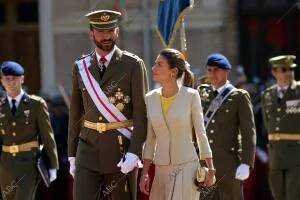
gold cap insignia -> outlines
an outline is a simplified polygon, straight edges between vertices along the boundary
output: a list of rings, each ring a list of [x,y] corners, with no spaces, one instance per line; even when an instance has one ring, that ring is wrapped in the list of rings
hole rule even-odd
[[[109,21],[110,17],[111,16],[106,13],[104,13],[104,14],[100,16],[101,21],[104,21],[105,22]]]

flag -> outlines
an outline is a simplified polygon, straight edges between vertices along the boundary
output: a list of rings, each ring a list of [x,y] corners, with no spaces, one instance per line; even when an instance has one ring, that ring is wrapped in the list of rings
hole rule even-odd
[[[164,46],[167,47],[171,46],[173,40],[175,36],[177,30],[180,26],[181,19],[184,18],[185,14],[192,9],[194,1],[195,0],[160,0],[159,3],[157,15],[157,25],[156,29],[160,38],[162,41]]]

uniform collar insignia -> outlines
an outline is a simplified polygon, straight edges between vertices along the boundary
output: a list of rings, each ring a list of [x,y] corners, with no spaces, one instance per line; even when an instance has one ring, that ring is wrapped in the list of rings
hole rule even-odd
[[[24,93],[24,94],[21,101],[25,104],[28,104],[29,102],[29,95],[26,93]]]
[[[6,95],[2,97],[0,97],[0,106],[4,105],[5,103],[6,105],[7,99]]]

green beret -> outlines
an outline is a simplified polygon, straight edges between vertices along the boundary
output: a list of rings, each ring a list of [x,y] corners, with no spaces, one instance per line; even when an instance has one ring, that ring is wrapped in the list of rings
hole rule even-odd
[[[89,23],[94,29],[101,30],[113,29],[118,26],[121,18],[121,13],[116,11],[108,10],[98,10],[89,13],[85,15],[88,18],[89,22]]]
[[[278,56],[270,58],[269,61],[273,68],[281,67],[285,67],[292,68],[297,67],[297,64],[294,63],[294,61],[296,58],[296,56],[292,55],[280,55],[282,56]]]

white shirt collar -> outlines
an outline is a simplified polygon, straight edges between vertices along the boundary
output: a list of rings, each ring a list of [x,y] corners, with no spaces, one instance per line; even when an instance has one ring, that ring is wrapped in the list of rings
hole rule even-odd
[[[105,64],[105,65],[107,68],[109,64],[115,51],[116,51],[116,44],[113,49],[110,53],[105,56],[105,58],[107,61]],[[96,53],[97,60],[99,63],[99,61],[102,56],[97,53],[97,50]]]
[[[218,93],[221,93],[223,90],[224,89],[227,87],[230,82],[227,80],[225,84],[217,89]],[[217,90],[216,89],[213,85],[212,88],[213,86],[213,91]]]
[[[281,92],[282,90],[286,91],[287,90],[289,86],[288,85],[284,87],[283,88],[278,85],[277,86],[277,92]]]
[[[21,89],[21,91],[19,95],[18,95],[14,98],[16,101],[16,107],[18,108],[19,105],[24,94],[25,93],[23,89]],[[11,109],[12,107],[12,100],[13,98],[8,95],[7,96],[10,107]]]

